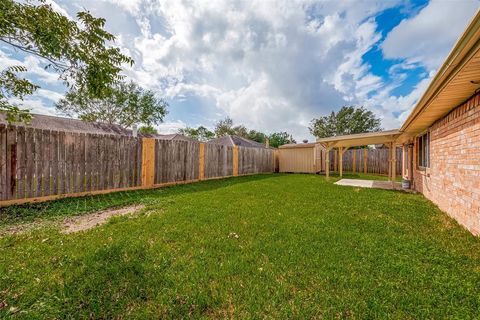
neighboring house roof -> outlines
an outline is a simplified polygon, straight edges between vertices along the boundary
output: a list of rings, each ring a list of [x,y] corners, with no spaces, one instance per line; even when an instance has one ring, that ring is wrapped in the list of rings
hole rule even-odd
[[[32,118],[29,124],[15,124],[18,125],[40,129],[79,133],[106,134],[115,134],[119,135],[132,136],[132,130],[124,128],[121,126],[115,124],[111,124],[95,122],[86,122],[81,120],[69,118],[45,115],[32,114]],[[149,137],[166,140],[197,141],[193,139],[179,134],[170,134],[166,135],[154,134],[143,134],[139,133],[138,137]],[[0,124],[7,124],[5,118],[5,114],[0,113]]]
[[[226,135],[228,136],[224,136],[214,139],[208,141],[207,144],[217,144],[233,146],[251,147],[260,148],[267,148],[267,146],[261,143],[238,136],[234,135]]]
[[[151,137],[164,140],[176,140],[192,142],[198,142],[198,140],[192,138],[181,134],[176,133],[178,134],[174,134],[158,135],[160,134],[154,135],[148,135]]]
[[[472,96],[480,88],[480,10],[477,10],[475,15],[459,39],[431,82],[423,95],[418,101],[416,105],[400,129],[403,133],[400,139],[403,142],[419,134],[432,125],[435,121],[444,117],[452,110]]]
[[[44,115],[32,114],[32,118],[29,124],[23,126],[39,129],[63,131],[69,132],[86,133],[108,134],[131,135],[131,130],[126,129],[118,125],[93,122],[86,122],[76,119]],[[6,124],[5,115],[0,113],[0,124]],[[15,125],[24,125],[18,123]]]

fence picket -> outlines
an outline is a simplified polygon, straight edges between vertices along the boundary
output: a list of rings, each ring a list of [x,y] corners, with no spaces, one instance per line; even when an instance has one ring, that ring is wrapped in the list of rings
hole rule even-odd
[[[143,143],[141,138],[122,136],[70,132],[38,129],[21,126],[8,126],[1,124],[0,129],[0,201],[24,201],[45,197],[142,186],[142,153]],[[155,143],[154,184],[195,181],[200,178],[200,142],[156,139]],[[232,146],[204,144],[204,178],[214,178],[232,176],[234,152]],[[273,150],[267,149],[238,147],[238,174],[247,174],[273,171]]]

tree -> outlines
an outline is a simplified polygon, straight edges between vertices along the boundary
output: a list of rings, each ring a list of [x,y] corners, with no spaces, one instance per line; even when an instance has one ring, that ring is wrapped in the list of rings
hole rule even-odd
[[[233,128],[233,120],[228,117],[224,118],[226,119],[220,120],[215,124],[214,134],[215,132],[216,137],[219,137],[227,135],[233,135],[234,133],[232,126]]]
[[[135,124],[142,124],[149,126],[161,123],[167,112],[168,103],[165,100],[156,98],[154,93],[149,90],[145,90],[141,88],[133,82],[126,83],[122,81],[113,87],[111,93],[107,96],[101,99],[91,97],[85,92],[81,90],[72,90],[67,93],[64,98],[58,101],[56,105],[56,109],[67,116],[78,116],[81,120],[88,121],[102,122],[112,124],[117,124],[126,127],[130,127]]]
[[[240,136],[246,138],[248,138],[248,131],[246,127],[242,125],[234,126],[233,125],[233,121],[231,118],[227,117],[226,118],[217,122],[214,130],[216,137],[221,137],[227,135],[235,135]]]
[[[312,120],[309,129],[312,135],[318,138],[321,138],[333,136],[359,133],[380,131],[381,129],[380,125],[381,121],[377,118],[373,112],[367,110],[363,107],[347,106],[343,106],[337,113],[333,112],[328,116],[324,116],[320,118]]]
[[[0,42],[22,52],[40,57],[46,62],[45,68],[57,72],[61,81],[69,88],[82,92],[90,98],[102,98],[111,94],[111,86],[123,78],[120,74],[122,63],[133,64],[133,60],[120,52],[119,48],[107,47],[107,42],[113,42],[115,37],[104,30],[105,19],[93,17],[89,12],[78,12],[75,21],[53,10],[51,6],[43,0],[29,0],[18,2],[11,0],[0,0]],[[13,66],[0,71],[0,111],[6,112],[8,121],[28,121],[30,117],[29,111],[20,109],[19,105],[9,102],[11,98],[17,98],[21,100],[27,95],[31,94],[40,87],[17,75],[28,70],[23,66]]]
[[[291,136],[291,135],[286,132],[275,132],[277,133],[273,133],[268,137],[269,141],[269,145],[272,147],[277,148],[282,145],[292,143],[296,143],[296,142]]]
[[[247,138],[254,141],[261,143],[265,143],[268,137],[266,134],[255,130],[250,130],[247,135]]]
[[[206,127],[202,126],[197,127],[199,128],[194,128],[190,127],[179,129],[179,133],[197,140],[204,142],[214,138],[215,137],[215,133],[209,130]]]
[[[158,134],[158,133],[157,129],[152,126],[143,126],[139,128],[138,132],[144,134],[154,134],[154,135]]]

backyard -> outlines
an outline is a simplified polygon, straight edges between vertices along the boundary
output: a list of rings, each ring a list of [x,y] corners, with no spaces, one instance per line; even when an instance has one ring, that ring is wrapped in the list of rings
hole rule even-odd
[[[4,234],[0,239],[0,317],[35,318],[380,318],[477,318],[480,311],[480,240],[473,236],[421,195],[395,191],[334,186],[335,177],[327,181],[324,176],[277,174],[250,176],[209,181],[154,190],[135,191],[55,201],[0,209],[0,231],[18,227],[18,234]],[[60,231],[59,223],[68,216],[133,204],[145,206],[134,214],[112,218],[108,223],[85,231],[67,234]]]

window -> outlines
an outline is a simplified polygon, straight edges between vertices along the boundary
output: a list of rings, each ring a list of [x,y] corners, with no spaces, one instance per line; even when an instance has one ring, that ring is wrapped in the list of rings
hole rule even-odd
[[[428,131],[427,133],[423,135],[418,138],[418,166],[421,167],[425,168],[429,167],[430,161],[430,135]]]

